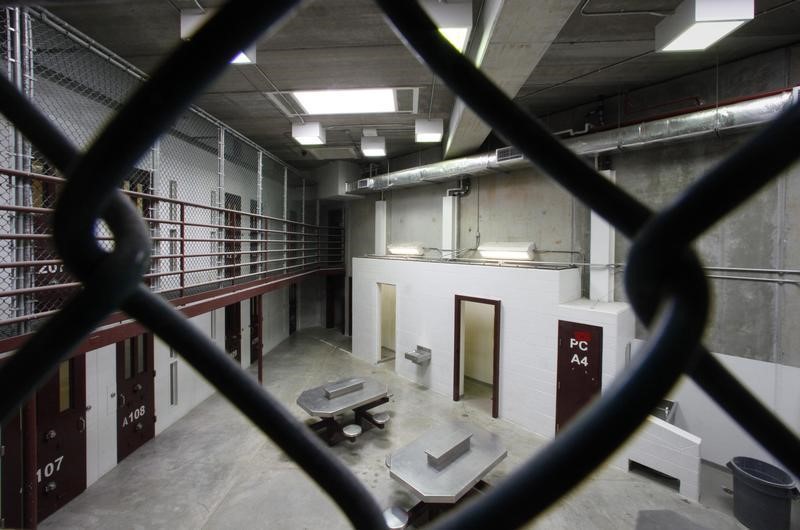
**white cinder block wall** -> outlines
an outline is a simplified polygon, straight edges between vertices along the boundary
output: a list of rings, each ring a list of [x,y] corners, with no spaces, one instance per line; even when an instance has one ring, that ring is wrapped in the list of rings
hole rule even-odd
[[[619,359],[623,359],[625,346],[633,336],[633,315],[626,304],[579,303],[580,275],[578,269],[548,270],[365,258],[353,258],[353,354],[369,362],[377,362],[380,354],[379,282],[396,285],[396,372],[443,395],[451,395],[453,375],[454,298],[456,294],[501,301],[500,371],[499,416],[540,435],[553,437],[555,427],[556,358],[558,319],[571,320],[604,327],[604,378],[611,377]],[[432,349],[431,363],[427,366],[418,366],[405,359],[402,354],[415,348],[418,344]]]
[[[170,347],[158,338],[154,337],[154,349],[156,370],[155,387],[155,412],[157,419],[155,426],[155,435],[159,434],[215,392],[214,388],[200,375],[189,364],[186,360],[179,355],[176,360],[170,358]],[[178,364],[178,402],[175,406],[170,403],[170,365],[173,361]],[[190,319],[191,323],[207,336],[211,335],[211,312]],[[224,348],[224,327],[222,334],[218,332],[214,340],[220,348]],[[217,326],[222,319],[224,325],[224,309],[217,312]]]

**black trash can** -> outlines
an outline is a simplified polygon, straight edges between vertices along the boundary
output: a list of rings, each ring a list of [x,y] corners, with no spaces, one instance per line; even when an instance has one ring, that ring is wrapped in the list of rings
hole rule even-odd
[[[726,465],[733,471],[734,513],[737,520],[752,530],[790,530],[791,502],[798,494],[795,482],[789,474],[781,469],[763,461],[747,457],[735,457]]]

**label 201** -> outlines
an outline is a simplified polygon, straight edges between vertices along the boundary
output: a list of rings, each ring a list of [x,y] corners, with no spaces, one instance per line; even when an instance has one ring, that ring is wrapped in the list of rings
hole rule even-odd
[[[124,417],[122,425],[123,428],[132,423],[140,419],[145,416],[146,412],[145,404],[137,408],[130,412]]]

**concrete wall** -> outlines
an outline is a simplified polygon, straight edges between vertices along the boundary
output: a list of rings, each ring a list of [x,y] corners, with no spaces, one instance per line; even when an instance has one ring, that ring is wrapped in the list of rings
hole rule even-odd
[[[412,351],[418,344],[432,349],[430,365],[418,366],[401,357],[396,357],[395,368],[398,374],[444,395],[452,395],[453,370],[454,296],[458,294],[501,301],[499,416],[544,436],[553,437],[555,428],[556,357],[558,319],[603,326],[603,382],[610,380],[620,367],[626,344],[633,336],[633,316],[627,305],[618,303],[600,304],[580,300],[580,275],[577,269],[553,270],[498,267],[356,257],[354,261],[354,309],[353,354],[368,362],[377,362],[379,353],[379,283],[392,283],[397,288],[397,351]]]
[[[463,348],[465,362],[464,367],[464,376],[492,385],[493,359],[494,315],[494,306],[472,302],[462,302],[462,318]]]

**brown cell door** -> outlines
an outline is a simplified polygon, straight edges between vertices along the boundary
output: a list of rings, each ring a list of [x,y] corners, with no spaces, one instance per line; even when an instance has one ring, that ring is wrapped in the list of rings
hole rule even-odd
[[[263,342],[262,335],[262,302],[261,295],[250,299],[249,323],[250,333],[250,354],[249,365],[257,362],[262,352],[262,346]]]
[[[22,432],[22,414],[18,413],[2,424],[2,436],[0,454],[0,490],[2,494],[0,498],[0,518],[4,523],[0,528],[22,528],[23,500],[21,492],[23,481]]]
[[[241,362],[241,316],[240,303],[236,303],[225,307],[225,342],[226,352],[237,362]]]
[[[294,334],[297,328],[297,284],[291,284],[289,287],[289,335]]]
[[[143,334],[117,343],[117,448],[118,462],[125,458],[154,436],[156,419],[154,407],[154,380],[155,374],[154,365],[153,334]]]
[[[225,193],[225,208],[224,223],[226,227],[224,230],[224,235],[225,263],[226,267],[224,277],[235,277],[241,275],[241,230],[237,227],[241,227],[241,197],[233,194]]]
[[[557,390],[556,401],[556,425],[555,432],[557,433],[590,401],[601,391],[602,351],[602,327],[564,321],[559,321],[558,330]]]
[[[85,355],[79,355],[60,364],[56,373],[36,394],[37,427],[37,448],[38,520],[42,520],[57,510],[86,489],[86,428],[85,413],[86,407],[85,384]]]

